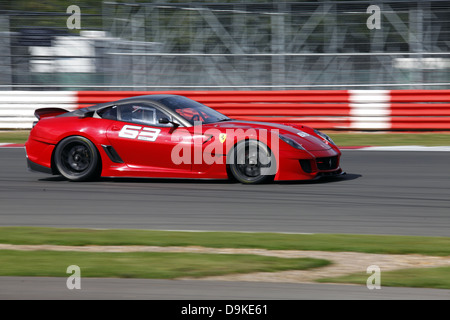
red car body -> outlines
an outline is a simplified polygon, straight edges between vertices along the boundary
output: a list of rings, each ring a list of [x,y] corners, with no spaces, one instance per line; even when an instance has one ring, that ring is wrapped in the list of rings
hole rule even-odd
[[[37,120],[25,145],[29,169],[54,174],[61,174],[72,180],[86,180],[95,177],[143,177],[227,179],[233,177],[244,183],[254,183],[266,181],[268,177],[277,181],[288,180],[310,180],[320,176],[341,174],[340,161],[341,152],[328,136],[312,128],[300,125],[232,120],[207,107],[185,97],[170,95],[149,95],[125,99],[69,112],[65,110],[48,108],[36,110]],[[264,152],[273,169],[270,173],[261,175],[264,164],[259,152]],[[232,163],[231,156],[238,157],[233,153],[242,154],[240,165]],[[256,152],[251,153],[252,142],[256,147]]]

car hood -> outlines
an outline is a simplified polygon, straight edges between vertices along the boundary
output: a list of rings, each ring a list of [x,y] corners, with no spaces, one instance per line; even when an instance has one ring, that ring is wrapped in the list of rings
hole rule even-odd
[[[209,127],[219,129],[225,132],[228,130],[233,130],[241,129],[245,131],[249,129],[258,130],[266,130],[269,132],[276,132],[292,139],[299,143],[308,151],[319,151],[332,149],[330,145],[324,142],[324,140],[297,128],[282,124],[265,122],[242,121],[234,120],[227,121],[204,125],[205,129]]]

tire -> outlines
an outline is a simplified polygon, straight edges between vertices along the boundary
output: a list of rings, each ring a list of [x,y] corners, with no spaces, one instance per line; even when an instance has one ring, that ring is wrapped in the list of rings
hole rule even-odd
[[[69,180],[74,181],[86,181],[98,178],[100,171],[100,157],[96,148],[92,142],[86,138],[79,136],[72,136],[62,140],[55,149],[54,160],[56,167],[60,174]]]
[[[276,170],[275,158],[269,148],[262,142],[255,140],[248,140],[240,142],[233,148],[228,156],[227,161],[231,175],[238,181],[245,184],[251,184],[266,183],[272,181],[274,178]]]

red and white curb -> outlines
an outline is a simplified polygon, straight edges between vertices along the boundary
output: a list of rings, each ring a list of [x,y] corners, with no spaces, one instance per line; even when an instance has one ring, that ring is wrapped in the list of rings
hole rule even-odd
[[[0,148],[23,148],[24,146],[24,144],[8,143],[0,143]]]

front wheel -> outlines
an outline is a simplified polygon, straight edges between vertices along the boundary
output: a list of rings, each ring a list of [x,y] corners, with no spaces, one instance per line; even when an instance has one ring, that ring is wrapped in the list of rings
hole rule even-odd
[[[232,176],[241,183],[250,184],[265,183],[273,180],[276,172],[275,158],[270,149],[262,142],[255,140],[248,140],[240,142],[233,148],[228,156],[227,162],[229,166],[229,170]]]
[[[99,176],[100,158],[97,149],[91,141],[81,136],[73,136],[64,139],[58,144],[55,150],[54,160],[57,169],[63,176],[72,181],[82,181],[91,180]]]

